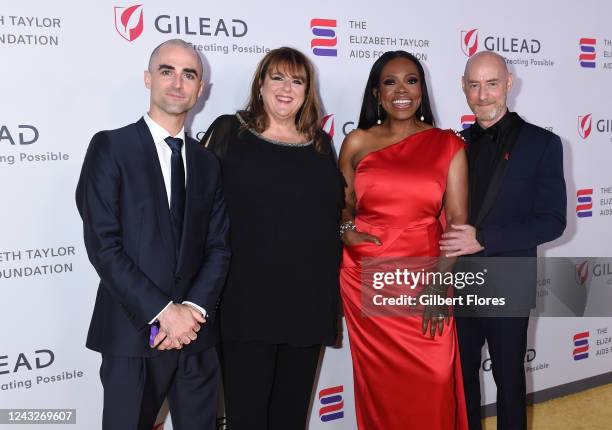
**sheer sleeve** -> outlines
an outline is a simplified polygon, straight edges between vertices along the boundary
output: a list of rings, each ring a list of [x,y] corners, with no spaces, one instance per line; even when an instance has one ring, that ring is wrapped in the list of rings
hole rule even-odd
[[[345,189],[347,185],[346,181],[341,171],[338,166],[337,157],[336,151],[334,146],[333,139],[325,132],[321,132],[320,139],[322,139],[322,148],[329,158],[330,162],[337,173],[337,180],[335,184],[330,184],[330,186],[334,186],[338,191],[338,206],[341,211],[345,206]]]
[[[210,125],[200,143],[213,152],[219,159],[223,159],[224,155],[225,155],[230,141],[236,137],[239,129],[239,121],[235,115],[221,115]]]

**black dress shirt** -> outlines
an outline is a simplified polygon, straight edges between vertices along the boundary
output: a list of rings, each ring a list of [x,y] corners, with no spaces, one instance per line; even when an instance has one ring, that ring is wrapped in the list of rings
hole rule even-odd
[[[468,160],[469,172],[470,212],[469,216],[470,224],[474,225],[482,208],[485,196],[489,187],[494,173],[501,161],[509,158],[509,150],[516,140],[523,121],[516,113],[508,111],[500,120],[493,125],[485,129],[475,122],[471,127],[471,138],[469,144],[469,156]]]

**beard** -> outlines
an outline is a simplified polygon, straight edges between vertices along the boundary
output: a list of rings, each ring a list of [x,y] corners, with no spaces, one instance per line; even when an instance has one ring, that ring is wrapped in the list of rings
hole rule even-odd
[[[505,104],[494,104],[496,105],[491,105],[483,107],[477,106],[473,109],[474,114],[478,120],[488,122],[494,120],[500,116],[504,110]]]

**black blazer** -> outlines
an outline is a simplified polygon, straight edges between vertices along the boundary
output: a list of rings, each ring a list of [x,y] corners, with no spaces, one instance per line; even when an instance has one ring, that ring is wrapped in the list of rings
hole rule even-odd
[[[551,241],[561,236],[566,226],[567,197],[563,169],[563,156],[561,140],[558,136],[544,129],[525,122],[513,147],[498,164],[487,190],[481,209],[478,214],[470,214],[470,218],[475,219],[475,227],[481,232],[485,248],[483,252],[473,255],[477,257],[537,257],[537,245]],[[504,258],[503,263],[503,282],[500,281],[505,295],[510,297],[510,307],[527,308],[535,306],[536,276],[536,258],[524,259],[516,259]],[[468,144],[468,158],[470,155],[471,127],[461,132]]]
[[[208,312],[208,321],[199,332],[198,339],[183,349],[196,352],[216,344],[217,339],[216,313],[230,258],[228,239],[229,223],[222,191],[220,168],[215,156],[188,136],[185,143],[187,168],[186,209],[180,253],[176,255],[167,196],[155,144],[143,118],[137,122],[116,130],[98,132],[92,139],[86,154],[76,192],[76,203],[83,222],[85,244],[89,258],[101,279],[87,339],[87,348],[107,354],[139,357],[156,355],[159,351],[149,348],[149,323],[171,300],[179,303],[186,300],[196,303]]]

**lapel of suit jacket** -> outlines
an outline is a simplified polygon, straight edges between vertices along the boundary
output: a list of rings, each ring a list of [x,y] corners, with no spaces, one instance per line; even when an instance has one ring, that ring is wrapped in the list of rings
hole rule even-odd
[[[186,135],[185,142],[186,160],[187,168],[186,191],[186,198],[182,234],[178,259],[177,271],[181,271],[186,246],[189,239],[189,233],[192,229],[190,227],[193,220],[192,214],[193,210],[193,200],[196,193],[195,178],[197,174],[194,160],[195,156],[194,151],[197,149]]]
[[[145,121],[142,117],[136,124],[145,155],[146,159],[146,174],[154,185],[153,190],[155,204],[162,241],[171,262],[176,262],[176,249],[173,238],[171,228],[170,210],[168,204],[168,199],[159,159],[153,138]]]
[[[470,128],[465,129],[460,132],[467,144],[466,150],[466,154],[468,161],[468,214],[472,215],[472,179],[470,173],[472,165],[471,152],[471,145],[472,141],[471,136],[471,126]]]
[[[504,155],[502,159],[498,161],[497,165],[493,173],[485,195],[479,212],[475,222],[475,227],[478,228],[492,208],[496,199],[503,181],[504,176],[511,161],[510,155],[518,142],[522,133],[524,122],[521,122],[521,125],[515,129],[507,136],[502,153]]]

